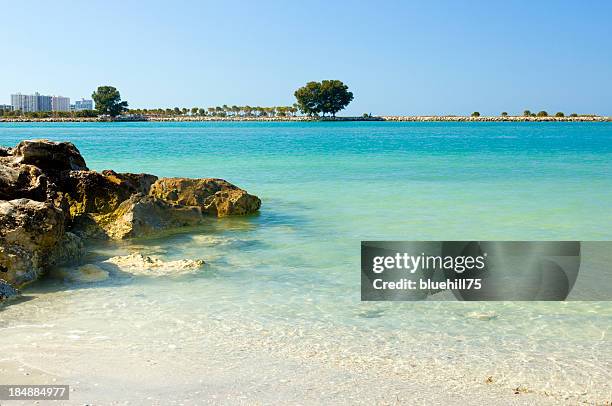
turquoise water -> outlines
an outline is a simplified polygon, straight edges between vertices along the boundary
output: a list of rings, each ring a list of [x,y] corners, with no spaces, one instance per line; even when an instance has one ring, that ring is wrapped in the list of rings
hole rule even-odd
[[[51,308],[72,304],[65,323],[90,326],[91,317],[101,318],[100,302],[117,318],[116,335],[125,338],[143,300],[151,298],[149,318],[164,320],[218,319],[246,334],[235,339],[251,340],[262,325],[283,337],[287,329],[300,328],[330,346],[364,346],[379,337],[391,354],[405,354],[404,342],[420,341],[424,355],[430,350],[455,361],[477,374],[496,373],[511,384],[527,382],[537,390],[587,392],[593,400],[609,392],[611,343],[612,307],[609,303],[409,303],[371,304],[359,302],[360,240],[609,240],[612,236],[612,123],[397,123],[347,122],[343,123],[190,123],[0,124],[0,145],[15,145],[20,139],[43,138],[72,141],[80,149],[91,169],[154,173],[159,176],[222,177],[259,196],[264,201],[260,215],[208,221],[202,230],[155,239],[92,247],[91,259],[136,252],[168,259],[203,258],[208,264],[195,275],[163,279],[138,278],[106,281],[87,289],[80,285],[45,282],[29,289]],[[41,318],[41,305],[29,310],[28,303],[8,308],[15,318]],[[468,317],[469,312],[495,312],[496,318],[485,322]],[[309,340],[276,342],[280,346],[306,346]],[[194,335],[184,337],[186,344],[198,346]],[[139,338],[151,340],[155,333],[149,331]],[[441,350],[439,340],[455,343]],[[383,338],[393,333],[393,342]],[[424,368],[429,358],[422,356]]]

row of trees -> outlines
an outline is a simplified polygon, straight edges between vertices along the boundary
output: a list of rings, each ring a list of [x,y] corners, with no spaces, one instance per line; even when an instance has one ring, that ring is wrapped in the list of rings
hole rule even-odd
[[[23,112],[20,110],[10,110],[0,109],[0,117],[6,117],[10,118],[14,117],[37,118],[72,118],[95,117],[99,115],[97,111],[93,110],[65,111],[52,111],[30,112]]]
[[[549,113],[545,111],[540,111],[537,113],[533,113],[529,110],[524,110],[522,117],[549,117]],[[595,116],[591,114],[584,114],[580,115],[576,113],[571,113],[568,117],[584,117]],[[565,114],[562,112],[557,112],[553,117],[565,117]],[[481,114],[476,111],[471,114],[472,117],[480,117]],[[503,112],[499,115],[502,117],[507,117],[510,115],[506,112]]]
[[[229,117],[285,117],[296,116],[299,110],[296,103],[292,106],[257,107],[247,106],[227,105],[204,108],[199,107],[185,108],[181,108],[177,107],[173,108],[141,109],[130,109],[127,113],[143,115],[168,116],[172,116]]]
[[[111,86],[101,86],[91,95],[100,114],[114,117],[122,114],[127,111],[134,114],[150,115],[189,116],[256,117],[282,117],[295,116],[299,111],[310,116],[314,116],[330,114],[335,117],[336,113],[345,108],[353,99],[353,93],[348,90],[348,86],[338,80],[324,80],[320,82],[309,82],[304,86],[295,91],[296,103],[290,106],[260,107],[227,105],[204,108],[198,107],[189,108],[143,109],[136,109],[128,110],[128,102],[122,101],[119,91]]]

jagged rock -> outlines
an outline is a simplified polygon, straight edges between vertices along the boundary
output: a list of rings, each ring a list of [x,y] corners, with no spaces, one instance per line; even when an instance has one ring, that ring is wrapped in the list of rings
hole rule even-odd
[[[105,171],[101,173],[93,171],[67,171],[62,174],[60,182],[61,193],[67,204],[71,218],[87,213],[108,213],[117,209],[121,203],[130,198],[133,194],[149,192],[150,186],[158,178],[154,175],[142,174],[132,174],[128,173],[118,174],[113,171]]]
[[[205,262],[200,259],[186,259],[171,261],[166,261],[155,257],[145,256],[139,253],[129,255],[112,257],[95,265],[103,269],[113,270],[128,273],[133,275],[158,276],[177,275],[191,273],[201,268]]]
[[[47,200],[49,187],[47,178],[40,169],[32,165],[20,165],[5,161],[0,163],[0,200],[10,200],[18,198],[27,198],[40,201]]]
[[[157,233],[181,227],[199,225],[202,221],[202,216],[200,208],[196,206],[185,206],[171,204],[152,196],[146,196],[142,194],[136,194],[125,201],[113,212],[102,215],[89,215],[87,221],[83,221],[76,225],[83,236],[96,237],[104,236],[108,238],[119,240],[129,238],[148,236]]]
[[[55,142],[47,140],[26,140],[20,142],[12,153],[19,163],[26,164],[30,164],[42,169],[63,170],[88,170],[85,161],[76,147],[71,142]]]
[[[158,179],[158,177],[154,175],[141,173],[140,174],[130,173],[117,173],[112,170],[105,170],[101,173],[106,176],[110,181],[128,190],[132,193],[137,193],[148,194],[152,186]]]
[[[224,190],[217,192],[212,196],[209,196],[206,200],[203,207],[203,211],[216,216],[221,217],[232,215],[245,215],[258,211],[261,205],[261,200],[256,196],[248,194],[246,191],[240,189],[236,190]]]
[[[19,295],[19,291],[5,281],[1,279],[0,280],[0,302],[10,299]]]
[[[47,203],[39,202],[28,199],[18,199],[9,201],[0,201],[0,267],[2,279],[13,285],[18,286],[35,280],[52,259],[52,253],[64,235],[64,217],[62,211]]]
[[[55,247],[50,253],[48,263],[50,265],[71,265],[80,263],[83,259],[86,252],[83,239],[71,232],[66,232]]]
[[[6,147],[4,147],[0,146],[0,157],[6,157],[12,155],[12,148]]]
[[[259,198],[222,179],[210,178],[197,179],[181,178],[161,178],[151,186],[150,195],[174,203],[191,206],[199,206],[203,212],[221,217],[229,215],[241,215],[253,213],[260,209],[261,203]]]

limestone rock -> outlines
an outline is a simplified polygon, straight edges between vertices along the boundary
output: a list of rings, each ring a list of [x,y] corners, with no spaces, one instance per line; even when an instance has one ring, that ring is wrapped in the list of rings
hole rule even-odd
[[[87,213],[108,213],[117,209],[120,204],[135,194],[148,192],[150,186],[158,178],[154,175],[142,174],[132,174],[128,173],[118,174],[113,171],[105,171],[101,173],[93,171],[68,171],[63,173],[60,183],[60,188],[67,203],[70,216],[75,217]]]
[[[13,156],[17,158],[17,162],[24,164],[30,164],[42,169],[63,170],[87,170],[86,164],[78,149],[71,142],[55,142],[47,140],[26,140],[20,142],[12,153]]]
[[[112,170],[105,170],[101,172],[110,181],[133,193],[137,193],[148,194],[152,186],[158,179],[158,177],[154,175],[141,173],[140,174],[130,173],[117,173]]]
[[[5,200],[10,200],[20,198],[27,198],[40,201],[43,201],[47,199],[49,187],[47,178],[40,169],[32,165],[21,165],[8,161],[4,160],[0,162],[0,199]]]
[[[46,270],[70,264],[79,272],[70,277],[77,281],[96,281],[105,278],[105,274],[91,267],[75,268],[84,257],[84,242],[87,237],[121,239],[148,236],[186,226],[196,226],[203,222],[202,212],[218,216],[249,214],[258,211],[261,200],[223,179],[158,178],[148,174],[117,173],[111,170],[100,172],[90,171],[79,151],[72,143],[43,140],[21,141],[15,148],[0,147],[0,278],[6,286],[18,287],[35,280]],[[134,268],[145,269],[168,269],[178,270],[201,265],[201,263],[170,263],[148,257],[130,259],[141,263]],[[112,261],[105,266],[126,266]],[[2,285],[3,292],[10,291]]]
[[[195,206],[184,206],[171,204],[152,196],[146,196],[142,194],[136,194],[122,203],[114,212],[103,215],[93,215],[89,218],[95,223],[103,234],[109,238],[119,240],[129,238],[148,236],[157,233],[187,226],[194,226],[202,223],[202,216],[200,208]],[[94,228],[90,223],[85,234],[90,235],[95,235]]]
[[[12,148],[8,147],[6,147],[0,146],[0,157],[6,157],[12,155]]]
[[[39,202],[27,199],[19,199],[8,201],[0,201],[0,277],[12,285],[18,286],[35,280],[49,262],[52,253],[64,234],[64,217],[62,211],[47,203]]]
[[[159,258],[147,256],[138,253],[129,255],[112,257],[96,265],[104,269],[110,269],[115,268],[115,270],[128,273],[133,275],[156,276],[167,276],[187,274],[196,271],[202,267],[205,262],[200,259],[184,259],[172,261],[165,261]]]
[[[218,217],[223,217],[231,215],[245,215],[258,211],[261,205],[260,199],[256,196],[248,194],[246,191],[240,189],[236,190],[230,190],[217,191],[213,196],[209,196],[206,200],[203,207],[203,211]]]
[[[72,265],[80,263],[83,259],[86,252],[83,239],[71,232],[66,232],[52,251],[50,252],[48,262],[49,265]]]
[[[150,195],[174,203],[191,206],[199,206],[203,212],[219,216],[250,214],[259,210],[261,203],[259,198],[222,179],[210,178],[195,179],[183,178],[161,178],[151,186]]]

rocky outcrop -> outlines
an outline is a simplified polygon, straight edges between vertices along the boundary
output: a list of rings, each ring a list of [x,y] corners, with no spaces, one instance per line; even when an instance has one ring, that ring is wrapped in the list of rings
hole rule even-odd
[[[27,140],[19,143],[12,153],[18,163],[25,164],[30,164],[42,169],[59,170],[88,170],[85,161],[78,150],[72,143],[66,142],[54,142],[47,140]]]
[[[7,285],[18,287],[35,280],[50,267],[60,267],[66,264],[79,264],[84,256],[86,238],[122,239],[147,236],[181,227],[196,226],[203,222],[203,214],[218,216],[241,215],[256,212],[261,204],[259,198],[222,179],[159,178],[149,174],[120,173],[110,170],[99,172],[89,170],[80,152],[72,143],[43,140],[21,141],[15,148],[0,147],[0,280]],[[92,268],[86,268],[84,279],[96,280],[105,276]]]
[[[235,190],[222,190],[217,192],[213,195],[206,199],[203,209],[207,213],[222,217],[233,215],[245,215],[258,211],[261,205],[261,200],[257,197],[249,194],[245,191],[241,189]]]
[[[98,282],[108,279],[110,275],[117,276],[138,276],[155,277],[178,276],[196,273],[204,266],[205,262],[200,259],[185,259],[170,261],[165,261],[156,257],[146,256],[138,253],[129,255],[117,256],[99,262],[86,264],[79,267],[61,268],[56,268],[52,270],[53,277],[73,282],[85,283]]]
[[[260,209],[261,203],[259,198],[222,179],[212,178],[195,179],[183,178],[161,178],[151,186],[150,195],[179,204],[193,206],[199,206],[202,212],[221,217],[232,215],[243,215],[253,213]]]
[[[53,263],[55,259],[54,253],[64,235],[64,217],[62,211],[47,203],[34,201],[29,199],[18,199],[9,201],[0,201],[0,278],[13,285],[19,286],[34,280],[43,272],[45,267]]]
[[[116,239],[120,240],[128,238],[143,237],[182,227],[199,225],[203,220],[200,208],[196,206],[187,206],[172,204],[152,196],[146,196],[142,194],[136,194],[120,204],[118,208],[109,214],[91,214],[86,221],[76,226],[78,232],[87,237]]]
[[[157,176],[145,174],[118,174],[113,171],[105,171],[101,173],[93,171],[71,171],[63,172],[58,183],[65,203],[71,218],[87,213],[108,213],[117,209],[121,203],[130,198],[133,194],[148,192],[151,184],[157,180]]]
[[[47,199],[47,192],[49,188],[48,179],[39,168],[31,165],[19,165],[9,161],[3,164],[0,160],[0,200],[9,200],[17,197],[24,198],[28,198],[36,200],[43,201]]]
[[[97,264],[100,268],[110,270],[116,268],[115,270],[133,275],[152,276],[162,276],[188,274],[198,270],[206,263],[200,259],[186,259],[171,261],[165,261],[155,257],[145,256],[141,254],[132,254],[130,255],[113,257],[101,262]]]

